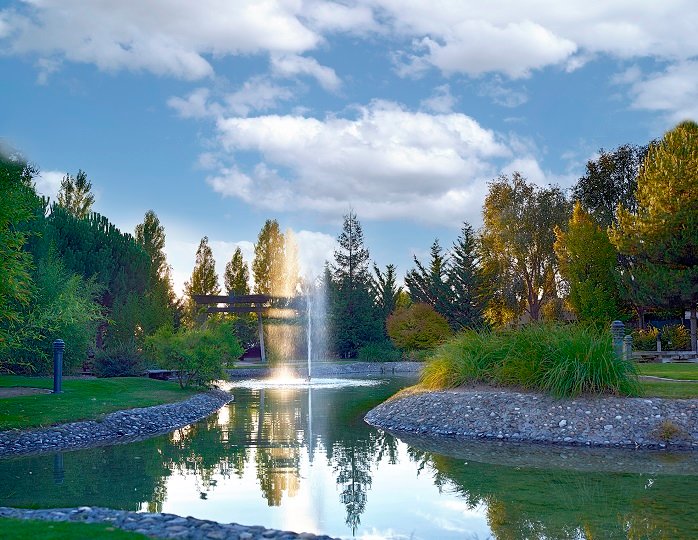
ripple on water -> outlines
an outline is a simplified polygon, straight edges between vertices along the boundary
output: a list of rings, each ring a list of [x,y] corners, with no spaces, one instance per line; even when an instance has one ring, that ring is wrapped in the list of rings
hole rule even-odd
[[[379,379],[362,379],[340,378],[312,378],[312,379],[288,377],[281,378],[251,379],[236,381],[225,381],[218,383],[221,388],[228,391],[238,388],[242,388],[256,390],[274,388],[305,389],[309,388],[316,389],[335,389],[352,386],[363,387],[376,386],[384,383],[386,381]]]

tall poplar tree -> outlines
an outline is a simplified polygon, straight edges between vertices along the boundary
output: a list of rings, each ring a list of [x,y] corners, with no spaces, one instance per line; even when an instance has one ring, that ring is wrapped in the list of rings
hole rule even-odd
[[[652,146],[643,164],[638,179],[636,212],[620,207],[617,214],[617,225],[609,229],[610,239],[622,254],[633,257],[636,262],[635,275],[642,295],[650,305],[690,310],[692,349],[697,349],[696,308],[698,301],[698,123],[685,121],[666,133],[660,143]]]
[[[254,251],[255,253],[252,267],[256,293],[277,296],[283,295],[284,249],[284,237],[276,220],[266,220],[258,236]]]
[[[59,205],[65,208],[73,215],[78,218],[83,218],[88,216],[91,211],[95,196],[91,193],[92,185],[84,171],[79,170],[75,178],[68,174],[63,177],[57,199]]]
[[[198,315],[203,309],[198,308],[192,296],[198,294],[216,295],[220,294],[220,288],[218,280],[218,276],[215,269],[215,261],[213,257],[212,251],[208,243],[208,237],[204,236],[200,242],[196,255],[196,262],[190,280],[185,283],[184,290],[187,300],[187,306],[186,314],[189,325],[194,325]]]
[[[244,260],[240,247],[237,247],[231,259],[226,265],[224,276],[224,284],[226,292],[230,295],[245,295],[250,293],[249,284],[249,271],[247,265]]]

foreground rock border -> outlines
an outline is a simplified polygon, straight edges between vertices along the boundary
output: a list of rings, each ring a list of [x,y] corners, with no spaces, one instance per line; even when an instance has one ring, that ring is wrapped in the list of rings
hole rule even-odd
[[[46,428],[0,431],[0,458],[42,453],[81,449],[120,443],[127,443],[172,431],[208,416],[233,399],[231,394],[222,390],[214,389],[183,401],[143,408],[137,408],[109,413],[103,419],[68,423]]]
[[[467,439],[483,439],[579,446],[698,450],[698,399],[626,398],[603,396],[558,399],[545,395],[489,388],[479,389],[460,388],[455,390],[407,393],[382,403],[367,413],[365,419],[368,424],[393,432]]]
[[[326,377],[352,375],[373,374],[419,374],[424,366],[424,362],[406,361],[396,362],[354,362],[346,364],[324,363],[317,363],[312,366],[312,377]],[[274,369],[265,367],[236,367],[238,368],[225,370],[230,379],[269,377],[273,374]],[[303,377],[307,376],[307,367],[301,363],[289,366],[299,376]]]
[[[261,526],[245,526],[234,523],[224,524],[212,521],[161,513],[143,513],[95,507],[86,507],[62,509],[47,509],[35,510],[0,507],[0,517],[9,518],[68,522],[99,523],[108,524],[121,529],[158,538],[229,540],[294,540],[298,539],[317,540],[334,540],[328,536],[320,536],[310,533],[297,533],[265,528]]]

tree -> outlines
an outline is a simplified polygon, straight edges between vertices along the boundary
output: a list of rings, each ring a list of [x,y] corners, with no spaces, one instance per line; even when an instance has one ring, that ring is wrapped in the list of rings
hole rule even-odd
[[[611,243],[605,230],[601,229],[593,218],[577,201],[565,232],[559,227],[555,228],[556,239],[554,247],[558,260],[560,273],[569,285],[569,303],[581,321],[596,323],[605,327],[612,320],[617,319],[620,313],[617,268],[617,252]]]
[[[444,254],[438,240],[436,238],[431,247],[431,258],[428,268],[423,265],[415,255],[414,260],[416,268],[406,272],[405,283],[414,302],[430,304],[439,313],[445,316],[450,312],[451,294],[448,282],[448,256]]]
[[[267,220],[259,233],[257,242],[255,246],[255,253],[252,266],[256,293],[274,296],[279,296],[283,294],[284,248],[284,237],[276,220]]]
[[[650,146],[636,146],[625,144],[612,151],[607,151],[600,149],[598,158],[587,162],[585,175],[580,178],[572,189],[572,197],[581,203],[584,209],[588,211],[603,229],[615,223],[616,208],[621,205],[631,211],[635,211],[636,207],[635,195],[637,184],[637,176]]]
[[[468,223],[464,223],[459,236],[454,243],[447,272],[448,283],[452,296],[448,313],[446,315],[450,325],[455,330],[477,327],[481,326],[483,322],[482,295],[482,279],[477,252],[477,241],[473,229]]]
[[[338,248],[334,253],[335,263],[332,268],[332,284],[330,300],[330,320],[335,350],[341,357],[354,357],[360,347],[367,343],[379,340],[382,334],[381,325],[376,314],[372,297],[369,270],[369,253],[363,242],[363,231],[355,213],[351,211],[344,218],[343,230],[338,237]]]
[[[395,346],[404,350],[428,350],[444,342],[451,334],[451,330],[447,320],[430,305],[425,303],[416,303],[405,309],[399,310],[389,316],[387,323],[387,331]]]
[[[230,295],[245,295],[250,293],[249,284],[249,269],[244,261],[241,249],[237,247],[231,259],[226,265],[224,276],[224,284],[226,292]]]
[[[77,218],[83,218],[88,216],[94,202],[94,196],[91,192],[92,185],[84,171],[79,170],[75,178],[68,174],[63,177],[58,195],[58,204],[66,209]]]
[[[13,335],[12,327],[21,323],[22,307],[28,305],[32,297],[33,288],[31,275],[32,257],[24,248],[29,233],[21,227],[34,217],[38,199],[31,186],[31,181],[36,171],[21,160],[0,154],[0,277],[0,341],[0,358],[4,348],[8,346],[8,339]]]
[[[535,321],[541,318],[543,305],[556,299],[556,287],[557,261],[553,247],[555,239],[554,226],[564,227],[568,217],[568,204],[561,190],[557,187],[540,188],[528,182],[516,171],[510,179],[504,175],[490,183],[483,210],[483,226],[480,237],[480,257],[485,279],[488,285],[486,317],[495,325],[514,321],[525,312]]]
[[[196,255],[196,262],[190,280],[185,283],[184,290],[187,301],[187,305],[186,314],[190,325],[194,325],[199,309],[196,303],[192,297],[199,294],[214,295],[220,294],[220,289],[218,281],[218,276],[215,269],[215,262],[212,251],[208,243],[208,237],[204,236],[200,242]]]
[[[609,229],[610,239],[622,254],[633,257],[637,264],[634,275],[641,295],[649,304],[677,308],[689,308],[691,312],[691,334],[692,349],[696,351],[696,305],[698,301],[698,124],[687,120],[665,134],[660,143],[651,147],[639,173],[637,189],[637,211],[619,207],[617,214],[617,224]]]
[[[372,277],[372,285],[373,293],[376,305],[382,325],[384,326],[388,316],[394,311],[399,297],[402,291],[402,287],[397,285],[396,276],[396,265],[388,264],[384,272],[374,263],[373,267],[374,273]]]

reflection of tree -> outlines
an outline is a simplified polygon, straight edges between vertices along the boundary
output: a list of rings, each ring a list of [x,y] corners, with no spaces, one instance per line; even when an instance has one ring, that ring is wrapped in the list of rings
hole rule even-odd
[[[263,494],[269,506],[280,506],[284,491],[291,497],[295,496],[300,486],[300,448],[299,433],[302,433],[302,420],[305,416],[302,405],[297,392],[268,390],[260,392],[259,409],[259,419],[257,429],[257,446],[255,454],[257,477]]]
[[[334,454],[334,470],[337,474],[336,481],[341,490],[340,499],[346,508],[347,516],[345,521],[354,535],[360,522],[360,516],[365,510],[367,499],[367,490],[371,488],[372,480],[370,472],[373,452],[362,444],[349,447],[337,445]]]
[[[650,480],[646,475],[632,474],[578,472],[565,470],[522,468],[470,462],[412,449],[411,456],[416,462],[433,470],[436,485],[457,491],[471,507],[486,504],[488,524],[497,540],[557,538],[561,539],[598,538],[662,539],[698,537],[698,528],[685,503],[698,491],[698,479],[694,476],[660,476]]]

